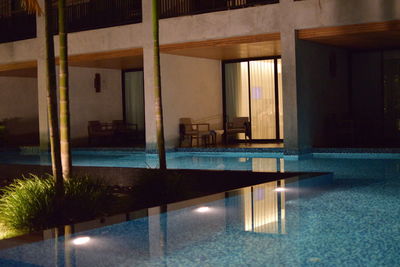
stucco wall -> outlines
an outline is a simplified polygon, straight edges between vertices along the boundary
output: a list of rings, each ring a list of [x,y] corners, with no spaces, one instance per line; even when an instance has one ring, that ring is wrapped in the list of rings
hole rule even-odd
[[[203,59],[197,58],[162,54],[161,61],[162,91],[164,114],[165,140],[168,147],[174,146],[178,145],[179,131],[179,119],[183,117],[190,117],[196,122],[201,122],[210,123],[211,128],[216,129],[222,129],[223,110],[222,99],[221,61],[216,60]]]
[[[196,15],[164,19],[160,20],[160,44],[178,43],[211,39],[216,39],[267,33],[282,32],[282,28],[288,27],[298,29],[382,21],[400,19],[400,0],[385,0],[383,5],[381,0],[309,0],[303,1],[281,0],[279,4],[275,4]],[[143,23],[73,33],[69,35],[69,48],[70,54],[90,53],[123,49],[128,49],[134,47],[141,47],[150,42],[152,37],[151,32],[147,30],[146,24],[150,24],[151,19],[150,2],[143,0]],[[0,62],[5,63],[32,60],[36,59],[33,50],[38,54],[40,49],[25,49],[29,47],[39,47],[41,41],[37,39],[31,39],[12,43],[0,44]],[[38,18],[38,25],[42,25],[43,16]],[[55,38],[57,48],[58,38]]]
[[[331,134],[327,132],[328,128],[329,119],[332,115],[339,116],[345,116],[349,111],[349,76],[348,53],[346,50],[305,41],[298,40],[296,49],[297,57],[297,76],[299,115],[299,133],[302,142],[314,146],[328,146],[332,143],[328,139]]]
[[[0,77],[0,121],[5,121],[7,129],[7,142],[14,145],[19,144],[23,145],[30,144],[38,144],[38,109],[37,80],[36,78],[4,77]]]
[[[87,125],[89,120],[98,120],[102,122],[110,122],[113,120],[121,120],[123,116],[122,95],[121,70],[119,70],[72,67],[70,70],[70,98],[71,120],[71,137],[75,145],[86,144],[87,140]],[[96,73],[99,73],[101,77],[101,92],[97,93],[95,92],[94,83],[94,78]]]
[[[295,29],[302,29],[329,26],[385,21],[400,19],[400,1],[396,0],[380,0],[307,0],[303,1],[281,0],[279,4],[275,4],[196,15],[165,19],[160,21],[160,44],[169,44],[243,36],[280,32],[281,37],[283,72],[285,131],[285,148],[308,148],[316,137],[311,134],[308,121],[314,120],[305,118],[308,111],[301,111],[299,100],[302,94],[297,87],[296,79],[296,63],[294,33]],[[151,1],[143,0],[143,23],[73,33],[69,35],[69,51],[71,55],[144,47],[144,54],[145,86],[151,88],[152,70],[152,57],[150,51],[152,42],[151,19]],[[0,64],[16,63],[38,59],[38,65],[40,72],[44,67],[44,21],[43,16],[37,19],[38,31],[38,38],[4,44],[0,44]],[[146,128],[146,138],[148,144],[155,143],[155,127],[154,120],[147,119]],[[41,140],[46,140],[47,126],[45,122],[45,105],[39,105],[41,121]],[[44,78],[39,76],[39,88],[43,88]],[[147,93],[146,102],[152,104],[151,93]],[[148,118],[153,118],[155,113],[146,111]],[[173,130],[167,129],[170,143]],[[76,134],[81,136],[85,130],[79,129]],[[40,98],[44,99],[44,92],[39,92]],[[177,80],[176,84],[185,84],[181,80]],[[304,122],[306,126],[298,126]],[[57,47],[57,37],[55,37]]]

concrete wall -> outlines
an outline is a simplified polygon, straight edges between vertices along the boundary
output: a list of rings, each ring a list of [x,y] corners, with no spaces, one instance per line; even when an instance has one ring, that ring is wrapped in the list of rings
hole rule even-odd
[[[325,146],[330,145],[328,127],[329,120],[333,115],[342,117],[349,112],[349,74],[348,53],[346,50],[333,47],[300,40],[298,40],[296,49],[297,59],[297,83],[299,107],[299,133],[303,143],[313,146]]]
[[[39,129],[38,120],[38,105],[37,82],[36,78],[4,77],[0,77],[0,121],[5,121],[7,129],[7,135],[6,142],[10,145],[27,145],[38,144],[38,133]]]
[[[121,72],[121,70],[87,68],[77,67],[70,67],[70,98],[71,120],[71,137],[74,145],[86,144],[87,140],[87,129],[88,121],[93,120],[98,120],[102,122],[110,122],[113,120],[121,120],[123,117]],[[101,92],[97,93],[95,92],[94,83],[94,78],[96,73],[99,73],[101,77]]]
[[[217,60],[213,60],[163,54],[161,58],[162,93],[163,100],[164,116],[165,138],[167,146],[170,147],[178,145],[179,135],[179,119],[183,117],[190,117],[196,122],[210,123],[211,129],[222,129],[223,111],[221,62]]]

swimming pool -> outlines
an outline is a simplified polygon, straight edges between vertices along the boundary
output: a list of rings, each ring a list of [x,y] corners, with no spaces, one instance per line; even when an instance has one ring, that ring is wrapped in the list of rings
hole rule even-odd
[[[334,173],[335,179],[360,180],[380,180],[400,177],[400,154],[380,153],[315,153],[304,159],[298,160],[288,159],[280,152],[275,153],[227,152],[169,152],[167,155],[167,166],[171,169],[251,170],[255,171],[306,172],[330,172]],[[78,150],[73,152],[73,166],[124,167],[157,168],[158,164],[158,158],[156,154],[147,154],[143,152],[131,151],[109,150]],[[48,154],[12,152],[4,152],[0,154],[0,164],[27,164],[50,165],[50,158]]]
[[[162,207],[156,207],[146,211],[147,216],[85,232],[84,225],[75,229],[76,234],[71,239],[80,236],[91,237],[87,245],[73,245],[70,240],[61,239],[56,243],[53,239],[0,251],[1,264],[52,266],[56,260],[54,250],[57,243],[60,265],[64,267],[66,253],[72,266],[263,266],[400,266],[400,224],[398,219],[400,212],[400,159],[395,155],[363,156],[347,154],[339,159],[338,155],[316,154],[312,157],[301,160],[287,160],[278,153],[190,153],[177,152],[168,154],[168,167],[173,168],[222,169],[263,171],[326,171],[335,173],[332,183],[326,190],[308,190],[295,180],[284,181],[287,191],[277,192],[278,183],[274,182],[211,196],[186,203],[178,203]],[[74,165],[99,164],[106,166],[113,164],[128,167],[154,167],[157,162],[156,156],[129,152],[103,152],[94,157],[90,152],[82,151],[74,155]],[[22,162],[38,160],[38,155],[14,155]],[[302,194],[307,191],[312,194]]]

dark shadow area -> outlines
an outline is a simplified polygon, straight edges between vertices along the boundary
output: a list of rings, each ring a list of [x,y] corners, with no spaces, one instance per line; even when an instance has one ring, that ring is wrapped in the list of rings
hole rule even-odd
[[[358,148],[367,147],[373,148],[400,147],[400,95],[398,94],[400,83],[398,72],[400,68],[400,54],[398,50],[381,48],[369,49],[339,48],[334,46],[299,40],[297,40],[297,47],[299,100],[302,100],[299,120],[304,127],[304,137],[312,147],[337,147],[341,148],[348,147]]]
[[[36,146],[39,145],[39,123],[38,118],[20,118],[16,117],[14,118],[7,118],[0,122],[1,129],[0,130],[0,146],[7,147],[32,146]]]
[[[273,190],[277,187],[287,187],[286,200],[296,199],[300,197],[311,197],[332,184],[332,174],[328,173],[268,173],[245,171],[218,171],[196,170],[171,170],[163,171],[152,169],[84,167],[74,167],[75,176],[85,175],[103,180],[107,184],[115,189],[115,194],[120,196],[121,202],[116,204],[110,214],[111,216],[87,222],[72,225],[75,232],[101,227],[116,223],[149,216],[150,208],[158,206],[161,213],[200,204],[212,200],[232,196],[231,190],[242,190],[254,187],[254,197],[259,198],[264,193],[281,195]],[[18,176],[27,172],[41,174],[49,172],[51,168],[44,166],[28,166],[0,165],[1,178],[5,177]],[[0,241],[0,248],[2,249],[44,240],[44,231]],[[47,230],[48,235],[53,235],[55,230]],[[262,187],[267,183],[271,187]],[[63,231],[59,231],[59,235],[63,235]]]

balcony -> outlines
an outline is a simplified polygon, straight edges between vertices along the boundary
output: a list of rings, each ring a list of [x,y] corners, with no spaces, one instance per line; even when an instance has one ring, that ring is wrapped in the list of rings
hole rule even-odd
[[[220,11],[232,9],[236,9],[260,5],[265,5],[270,4],[279,3],[279,0],[158,0],[159,2],[160,14],[160,18],[167,18],[190,15]]]
[[[142,22],[142,0],[70,0],[68,4],[66,12],[67,28],[67,32],[77,32],[87,30],[138,23]],[[54,1],[53,10],[55,21],[53,27],[54,34],[58,32],[57,17],[57,1]]]
[[[10,42],[15,41],[33,38],[37,37],[36,36],[36,16],[29,14],[22,10],[12,10],[9,8],[3,8],[3,6],[0,6],[0,43]]]
[[[68,32],[74,32],[124,25],[142,22],[142,0],[70,0],[66,9],[67,28]],[[28,13],[21,9],[16,0],[0,0],[0,43],[9,42],[33,38],[36,38],[36,16]],[[52,28],[54,34],[58,34],[57,11],[57,1],[53,2],[53,10],[54,22]]]

